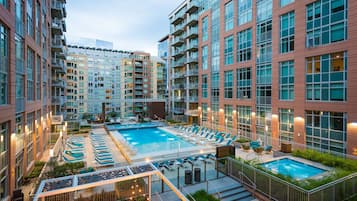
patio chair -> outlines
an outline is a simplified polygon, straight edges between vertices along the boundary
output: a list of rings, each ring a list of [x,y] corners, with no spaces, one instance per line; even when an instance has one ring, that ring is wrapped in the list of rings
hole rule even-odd
[[[254,150],[256,148],[260,147],[260,143],[256,141],[251,141],[250,143],[250,147]]]
[[[264,148],[265,153],[267,153],[267,154],[272,152],[272,146],[270,145],[266,145]]]
[[[63,158],[65,162],[73,163],[78,162],[84,161],[82,159],[78,158],[76,158],[67,154],[63,153]]]

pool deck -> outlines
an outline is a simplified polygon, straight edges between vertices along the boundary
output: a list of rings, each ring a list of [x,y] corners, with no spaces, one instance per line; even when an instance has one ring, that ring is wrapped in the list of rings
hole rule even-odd
[[[103,135],[105,141],[107,145],[113,156],[113,159],[116,165],[119,163],[120,164],[126,165],[128,163],[127,162],[125,158],[120,152],[110,137],[106,132],[104,128],[95,128],[97,129],[93,129],[92,131],[94,134]],[[86,137],[85,138],[86,161],[88,167],[101,167],[101,165],[96,162],[95,159],[94,152],[93,148],[91,144],[91,140],[88,136]]]

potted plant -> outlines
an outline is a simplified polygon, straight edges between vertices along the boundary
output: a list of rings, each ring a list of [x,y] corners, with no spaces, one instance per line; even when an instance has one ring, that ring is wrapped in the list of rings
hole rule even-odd
[[[258,154],[262,154],[262,153],[264,149],[264,148],[260,146],[260,147],[255,148],[254,151]]]
[[[244,143],[242,144],[241,144],[244,151],[249,151],[250,150],[250,146],[249,143]]]

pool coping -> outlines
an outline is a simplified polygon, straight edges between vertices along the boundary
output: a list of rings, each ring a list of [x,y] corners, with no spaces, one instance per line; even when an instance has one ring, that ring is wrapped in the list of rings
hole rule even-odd
[[[331,173],[334,169],[334,168],[326,166],[320,163],[297,157],[291,156],[280,156],[282,157],[278,157],[267,160],[261,163],[259,163],[259,165],[276,161],[278,160],[287,159],[293,160],[304,164],[307,165],[324,170],[324,172],[317,174],[313,176],[302,179],[292,178],[295,180],[300,181],[308,179],[321,179],[322,177],[327,175]],[[266,169],[270,171],[271,171],[270,169],[263,167]]]

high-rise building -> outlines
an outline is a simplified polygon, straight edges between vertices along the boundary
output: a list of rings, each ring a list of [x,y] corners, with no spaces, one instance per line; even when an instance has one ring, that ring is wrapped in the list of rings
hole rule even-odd
[[[238,0],[224,1],[212,0],[208,1],[194,0],[186,0],[170,15],[172,40],[171,45],[173,60],[171,67],[172,78],[171,93],[173,97],[173,113],[182,103],[180,98],[191,94],[183,91],[188,78],[183,78],[179,72],[188,73],[190,65],[186,65],[179,58],[185,58],[190,53],[179,53],[185,43],[187,48],[190,43],[187,32],[190,28],[190,13],[195,9],[198,14],[198,43],[195,47],[198,51],[199,86],[199,123],[249,138],[256,139],[260,138],[264,143],[279,146],[281,142],[298,144],[323,151],[357,155],[357,125],[356,96],[352,93],[357,90],[352,81],[357,78],[357,74],[353,68],[357,48],[353,46],[356,36],[356,25],[352,22],[357,2],[350,0],[322,0],[308,1],[286,0]],[[193,10],[190,5],[197,5]],[[195,105],[188,102],[184,104]]]
[[[170,49],[170,55],[171,57],[168,68],[170,79],[170,111],[170,115],[175,118],[192,122],[198,122],[198,47],[198,7],[198,3],[195,1],[184,1],[181,5],[174,10],[169,16],[170,24]]]
[[[63,85],[51,88],[54,84],[59,84],[56,79],[63,75],[65,67],[63,61],[65,54],[65,40],[63,36],[65,29],[64,17],[66,16],[65,0],[39,1],[6,0],[8,1],[0,1],[0,200],[10,200],[13,190],[20,187],[24,178],[33,168],[35,161],[41,159],[45,150],[47,150],[49,138],[51,121],[51,115],[58,111],[51,107],[55,93],[58,88],[62,89]]]
[[[83,114],[89,114],[93,120],[100,117],[102,110],[102,103],[105,103],[106,113],[114,112],[119,117],[121,111],[120,109],[121,105],[120,101],[122,92],[121,91],[121,68],[122,60],[130,57],[131,53],[130,52],[108,49],[104,49],[96,47],[86,47],[71,45],[68,46],[67,67],[67,101],[66,105],[67,109],[67,119],[73,121],[79,121],[83,116]]]
[[[166,36],[159,40],[158,43],[158,57],[162,59],[164,62],[164,72],[163,72],[165,75],[164,82],[161,90],[165,90],[165,100],[167,100],[165,106],[165,112],[171,111],[170,110],[170,105],[169,90],[169,72],[170,53],[169,49],[170,35],[166,35]],[[168,100],[166,99],[169,98]]]
[[[151,67],[152,65],[151,72],[151,90],[152,98],[157,99],[165,99],[166,97],[167,81],[167,77],[166,64],[164,60],[158,57],[152,56],[151,59]]]

